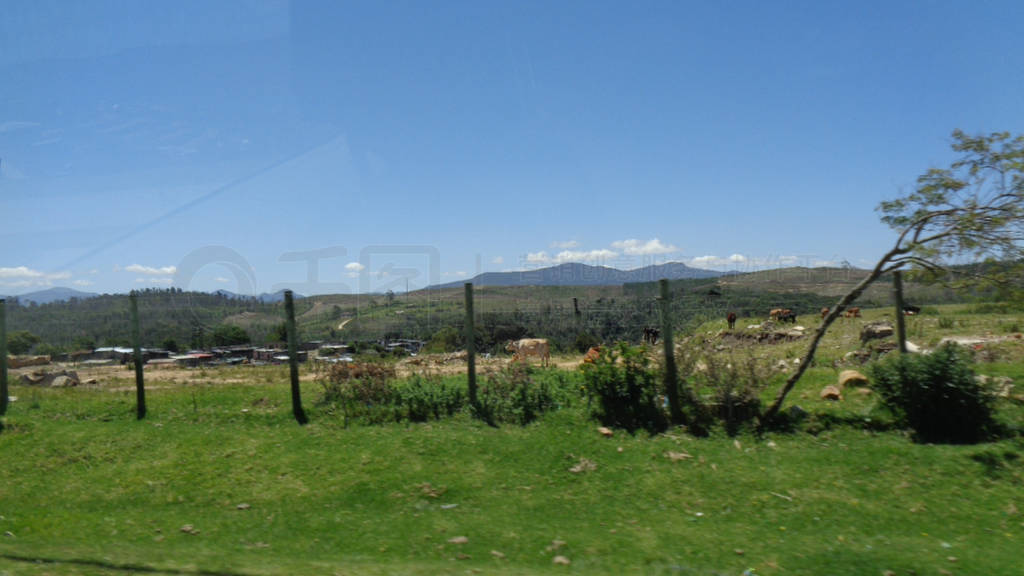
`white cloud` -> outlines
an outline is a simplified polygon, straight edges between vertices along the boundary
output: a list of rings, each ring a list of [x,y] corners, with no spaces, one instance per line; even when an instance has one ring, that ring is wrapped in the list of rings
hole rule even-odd
[[[559,253],[554,257],[554,262],[558,264],[574,262],[590,262],[606,260],[619,256],[616,252],[606,249],[596,249],[598,250],[580,251],[576,251],[566,250]]]
[[[141,277],[134,280],[135,283],[146,284],[159,284],[170,285],[174,279],[170,278],[145,278]]]
[[[17,267],[0,267],[0,285],[16,288],[39,286],[52,286],[54,280],[66,280],[71,278],[71,273],[66,271],[52,273],[48,273],[22,266]]]
[[[125,271],[140,274],[155,276],[168,276],[176,274],[176,266],[167,266],[158,268],[154,267],[144,266],[136,264],[132,264],[124,268]]]
[[[44,276],[42,272],[30,269],[24,266],[17,267],[0,267],[0,278],[40,278]]]
[[[595,249],[597,250],[582,251],[564,250],[553,256],[549,256],[545,251],[527,254],[526,261],[532,264],[541,264],[545,265],[571,263],[572,262],[591,262],[607,260],[619,256],[616,252],[606,249]]]
[[[629,256],[644,256],[651,255],[666,254],[679,251],[679,249],[673,245],[669,244],[663,244],[658,238],[654,238],[645,242],[635,239],[630,239],[612,242],[611,246]]]
[[[81,279],[72,282],[73,285],[86,287],[84,286],[90,286],[94,284],[94,282],[89,280]]]
[[[499,256],[492,258],[491,263],[497,265],[503,264],[504,262],[503,257]]]
[[[549,263],[550,259],[545,251],[539,251],[541,252],[529,253],[527,254],[526,261],[529,263]]]
[[[347,271],[346,275],[351,278],[355,278],[359,277],[360,273],[365,269],[365,266],[358,262],[350,262],[344,266]]]
[[[219,283],[226,284],[230,282],[230,279],[229,279],[225,277],[216,277],[215,276],[214,281]]]
[[[727,257],[722,257],[714,255],[706,255],[693,258],[684,263],[699,268],[723,268],[735,270],[743,269],[748,270],[758,270],[789,267],[799,265],[803,261],[805,265],[820,266],[836,265],[833,261],[823,260],[809,260],[805,257],[789,255],[766,257],[751,257],[735,253]]]
[[[580,242],[573,240],[567,241],[556,241],[551,243],[550,247],[555,249],[559,249],[566,250],[577,248],[580,246]]]

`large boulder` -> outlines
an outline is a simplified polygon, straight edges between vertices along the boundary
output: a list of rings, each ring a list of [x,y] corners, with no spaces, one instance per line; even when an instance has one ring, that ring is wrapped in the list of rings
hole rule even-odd
[[[887,321],[885,321],[870,323],[864,326],[861,331],[860,338],[861,342],[865,343],[871,340],[884,338],[894,335],[894,329],[891,323]]]
[[[22,374],[20,382],[24,385],[28,385],[48,387],[60,387],[75,386],[79,385],[79,378],[76,372],[71,370],[62,370],[58,372],[48,372],[38,371],[28,374]]]
[[[839,389],[835,386],[827,386],[823,388],[820,394],[821,399],[826,400],[837,401],[841,400],[841,393]]]
[[[839,374],[838,381],[838,387],[841,389],[849,386],[858,387],[866,386],[868,383],[868,378],[860,372],[856,370],[844,370]]]

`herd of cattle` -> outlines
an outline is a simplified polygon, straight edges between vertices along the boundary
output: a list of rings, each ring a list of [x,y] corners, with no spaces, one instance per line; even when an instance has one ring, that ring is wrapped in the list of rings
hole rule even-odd
[[[527,361],[531,357],[539,358],[542,365],[547,366],[550,362],[550,346],[547,339],[539,338],[528,338],[510,341],[505,350],[513,354],[513,362]],[[773,321],[796,323],[797,317],[793,310],[785,308],[770,309],[769,316]],[[646,326],[643,330],[643,343],[654,346],[660,337],[660,329]],[[602,347],[597,346],[589,349],[584,357],[583,363],[595,363],[600,356]],[[861,318],[861,309],[857,307],[850,307],[842,311],[843,318]],[[921,307],[906,304],[902,309],[904,315],[910,316],[920,314]],[[737,313],[730,311],[726,318],[730,330],[734,329],[737,318]],[[830,308],[821,308],[820,314],[822,319],[828,316]]]

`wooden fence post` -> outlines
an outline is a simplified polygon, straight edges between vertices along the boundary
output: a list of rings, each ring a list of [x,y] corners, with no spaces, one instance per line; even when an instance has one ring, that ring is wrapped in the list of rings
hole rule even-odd
[[[903,294],[902,273],[896,270],[893,274],[893,290],[895,305],[897,336],[900,354],[907,354],[907,348],[905,322],[903,309],[904,305]]]
[[[672,422],[677,424],[683,422],[683,415],[679,395],[678,372],[674,355],[673,327],[670,312],[671,298],[669,290],[669,283],[667,279],[659,279],[660,296],[659,300],[661,311],[661,326],[665,360],[664,383],[669,402],[670,416]]]
[[[287,341],[289,360],[289,366],[293,414],[296,420],[301,425],[308,424],[308,418],[303,409],[301,401],[298,368],[298,341],[295,318],[293,292],[287,289],[284,294],[285,300]]]
[[[0,299],[0,416],[5,415],[7,410],[9,401],[8,389],[7,350],[6,319],[5,299]]]
[[[464,337],[466,342],[467,360],[468,393],[470,403],[475,412],[479,412],[477,392],[475,357],[475,337],[473,303],[473,285],[470,281],[465,284],[465,306],[466,314],[464,332]]]
[[[134,290],[129,293],[131,317],[131,332],[133,351],[133,360],[135,372],[137,400],[137,419],[142,420],[146,415],[146,408],[143,367],[143,358],[141,350],[141,334],[137,298],[137,294]]]

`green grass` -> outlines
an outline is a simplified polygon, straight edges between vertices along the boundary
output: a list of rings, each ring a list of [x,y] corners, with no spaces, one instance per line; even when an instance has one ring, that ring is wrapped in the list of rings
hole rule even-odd
[[[110,574],[152,569],[160,572],[270,574],[533,574],[537,573],[634,574],[738,574],[753,567],[756,574],[911,574],[1009,574],[1019,570],[1019,551],[1024,543],[1024,443],[1019,438],[980,446],[925,446],[912,444],[900,431],[873,433],[847,425],[817,426],[813,432],[695,439],[678,430],[652,438],[645,435],[601,437],[579,403],[527,427],[489,428],[464,416],[424,425],[347,426],[316,404],[320,388],[313,382],[302,389],[312,424],[301,428],[292,419],[283,370],[263,369],[250,384],[216,384],[218,376],[148,391],[149,418],[134,420],[134,393],[92,389],[30,390],[18,386],[0,438],[0,574]],[[871,398],[851,398],[838,405],[799,396],[832,377],[832,369],[814,369],[794,400],[828,423],[879,416]],[[1019,375],[1019,365],[994,365],[994,373]],[[595,463],[596,470],[569,472],[583,458]],[[571,559],[569,567],[552,564],[555,554]],[[665,457],[669,452],[693,456],[678,461]],[[459,535],[469,539],[464,545],[448,542]]]

